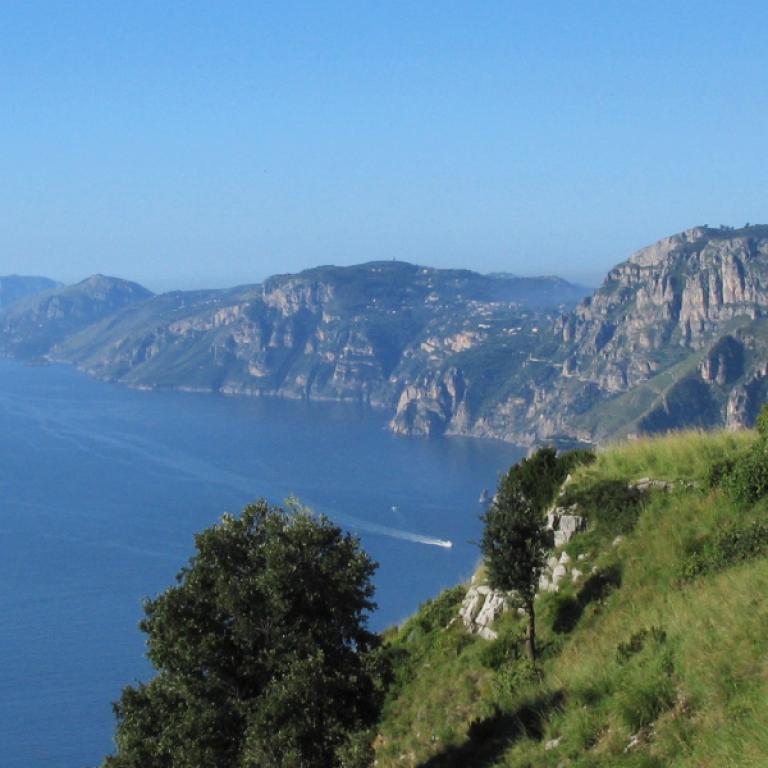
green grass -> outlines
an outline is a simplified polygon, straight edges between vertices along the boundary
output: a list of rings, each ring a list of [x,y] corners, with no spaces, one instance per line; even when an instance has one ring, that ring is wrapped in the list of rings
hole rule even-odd
[[[752,444],[757,436],[753,431],[728,432],[724,431],[709,432],[692,430],[678,432],[662,437],[645,437],[614,444],[598,452],[598,460],[593,465],[578,469],[578,478],[589,476],[596,478],[636,480],[645,477],[677,481],[705,482],[711,463],[731,455],[737,455]]]
[[[454,766],[600,768],[706,768],[766,766],[768,751],[768,562],[761,547],[741,546],[741,538],[723,538],[722,530],[746,530],[768,523],[768,501],[748,507],[735,504],[725,493],[705,486],[710,463],[741,453],[755,440],[754,433],[684,433],[623,443],[600,452],[596,463],[576,470],[570,487],[580,492],[610,480],[628,482],[643,477],[685,481],[675,491],[648,493],[633,528],[617,546],[590,531],[573,540],[575,550],[589,553],[584,567],[598,573],[536,600],[541,657],[540,672],[534,676],[514,651],[522,628],[518,616],[509,613],[497,622],[500,639],[491,643],[466,635],[457,622],[445,629],[444,620],[458,605],[460,590],[451,592],[387,635],[389,647],[399,654],[400,680],[388,700],[377,738],[377,765],[450,768]],[[680,579],[681,565],[691,551],[704,542],[723,542],[728,555],[690,580]]]

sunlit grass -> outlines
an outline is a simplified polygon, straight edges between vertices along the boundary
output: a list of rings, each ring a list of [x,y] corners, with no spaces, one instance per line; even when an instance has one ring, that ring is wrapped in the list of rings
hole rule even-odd
[[[672,480],[703,481],[712,462],[727,456],[736,455],[750,446],[757,436],[753,430],[707,432],[694,430],[676,432],[663,436],[651,436],[620,442],[600,450],[597,461],[590,466],[578,469],[579,476],[598,476],[604,478],[618,478],[634,480],[644,477]]]
[[[572,483],[579,489],[607,479],[636,480],[642,477],[693,482],[669,492],[651,492],[634,528],[618,546],[604,541],[585,567],[620,572],[620,585],[583,609],[570,631],[554,631],[558,610],[578,596],[579,585],[567,584],[558,595],[545,595],[538,600],[538,629],[542,650],[541,679],[532,680],[487,668],[487,642],[473,638],[460,641],[461,627],[433,628],[419,638],[418,664],[409,683],[389,703],[381,726],[378,766],[404,765],[437,768],[477,764],[508,767],[641,768],[760,767],[768,764],[768,559],[761,557],[686,582],[680,579],[680,561],[690,543],[725,526],[768,519],[768,502],[746,509],[735,506],[723,492],[709,490],[704,483],[710,462],[739,454],[756,439],[753,432],[684,432],[663,437],[624,442],[601,452],[593,465],[576,470]],[[537,729],[519,729],[515,717],[538,701],[551,702],[541,709]],[[476,723],[500,724],[502,735],[484,742]],[[520,631],[516,615],[505,615],[498,628],[506,632]],[[512,689],[498,683],[502,679],[513,680]],[[549,740],[556,740],[550,750],[543,748]],[[397,642],[405,642],[402,627]]]

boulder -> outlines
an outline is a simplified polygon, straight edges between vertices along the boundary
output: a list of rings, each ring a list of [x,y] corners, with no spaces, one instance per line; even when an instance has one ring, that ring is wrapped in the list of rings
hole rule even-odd
[[[559,522],[559,530],[568,532],[572,534],[585,530],[586,526],[586,518],[579,515],[562,515]]]
[[[476,634],[484,639],[491,641],[498,639],[498,633],[488,627],[481,627],[477,630]]]
[[[479,627],[490,627],[498,616],[499,616],[507,610],[507,596],[500,592],[490,592],[486,597],[484,604],[475,618],[474,622]]]

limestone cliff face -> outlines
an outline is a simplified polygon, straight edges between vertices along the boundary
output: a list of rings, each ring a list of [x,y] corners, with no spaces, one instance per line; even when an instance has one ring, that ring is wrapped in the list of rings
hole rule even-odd
[[[528,344],[528,356],[505,370],[508,385],[479,403],[473,395],[478,385],[477,371],[468,374],[457,361],[453,375],[463,374],[465,395],[456,406],[436,385],[437,375],[411,385],[401,396],[393,426],[399,431],[434,431],[436,422],[447,432],[509,439],[525,445],[553,439],[591,441],[611,435],[683,427],[725,425],[732,429],[751,424],[768,390],[768,335],[762,318],[768,313],[768,226],[736,230],[696,227],[642,249],[610,271],[600,289],[539,334],[538,342]],[[424,414],[430,414],[429,430],[424,426]]]
[[[72,360],[96,375],[146,386],[180,386],[193,389],[214,390],[232,394],[267,394],[295,398],[349,399],[370,401],[372,392],[385,379],[379,346],[364,327],[343,327],[334,309],[334,286],[313,282],[289,280],[278,285],[273,283],[241,295],[211,297],[188,308],[173,306],[173,313],[181,316],[134,335],[130,315],[122,318],[125,325],[116,344],[99,345],[96,355],[82,355],[81,339],[75,338],[57,347],[52,353],[55,358]],[[168,306],[163,306],[163,316],[168,315]]]
[[[643,249],[612,270],[599,290],[560,322],[558,329],[563,342],[569,350],[568,369],[571,375],[585,375],[609,392],[621,392],[647,379],[664,366],[664,352],[671,348],[701,349],[730,321],[738,317],[757,318],[768,306],[768,234],[760,228],[737,235],[726,231],[695,228]]]
[[[737,405],[746,399],[753,403],[755,397],[733,395],[731,407],[727,405],[734,387],[744,388],[756,374],[746,361],[748,347],[757,351],[757,341],[739,331],[733,336],[722,336],[731,327],[743,327],[763,316],[768,308],[768,227],[753,227],[739,231],[697,228],[672,236],[638,252],[610,272],[601,288],[556,325],[566,356],[564,370],[569,376],[596,387],[599,401],[633,390],[687,360],[698,361],[697,371],[671,373],[672,385],[637,423],[641,431],[692,425],[706,426],[748,424],[755,406]],[[561,402],[567,386],[553,386],[554,397]]]
[[[412,435],[414,434],[431,435],[447,433],[462,433],[468,426],[466,396],[466,383],[460,369],[452,367],[444,371],[432,371],[423,375],[419,379],[404,386],[398,399],[394,416],[389,425],[396,433]]]

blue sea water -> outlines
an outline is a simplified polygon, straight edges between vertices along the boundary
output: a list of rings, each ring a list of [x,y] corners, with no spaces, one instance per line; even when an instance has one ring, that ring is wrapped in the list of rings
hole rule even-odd
[[[277,503],[292,495],[359,535],[366,550],[381,564],[376,576],[378,609],[370,623],[377,630],[404,618],[426,599],[469,575],[478,559],[480,491],[494,488],[498,475],[521,456],[522,450],[499,442],[459,439],[428,440],[397,437],[385,431],[385,415],[363,407],[164,392],[142,392],[97,382],[65,366],[31,367],[0,360],[0,752],[4,768],[80,768],[97,765],[112,748],[113,719],[111,705],[125,685],[151,676],[138,623],[144,598],[165,589],[193,551],[193,534],[260,496]],[[453,548],[437,546],[440,541],[453,541]]]

